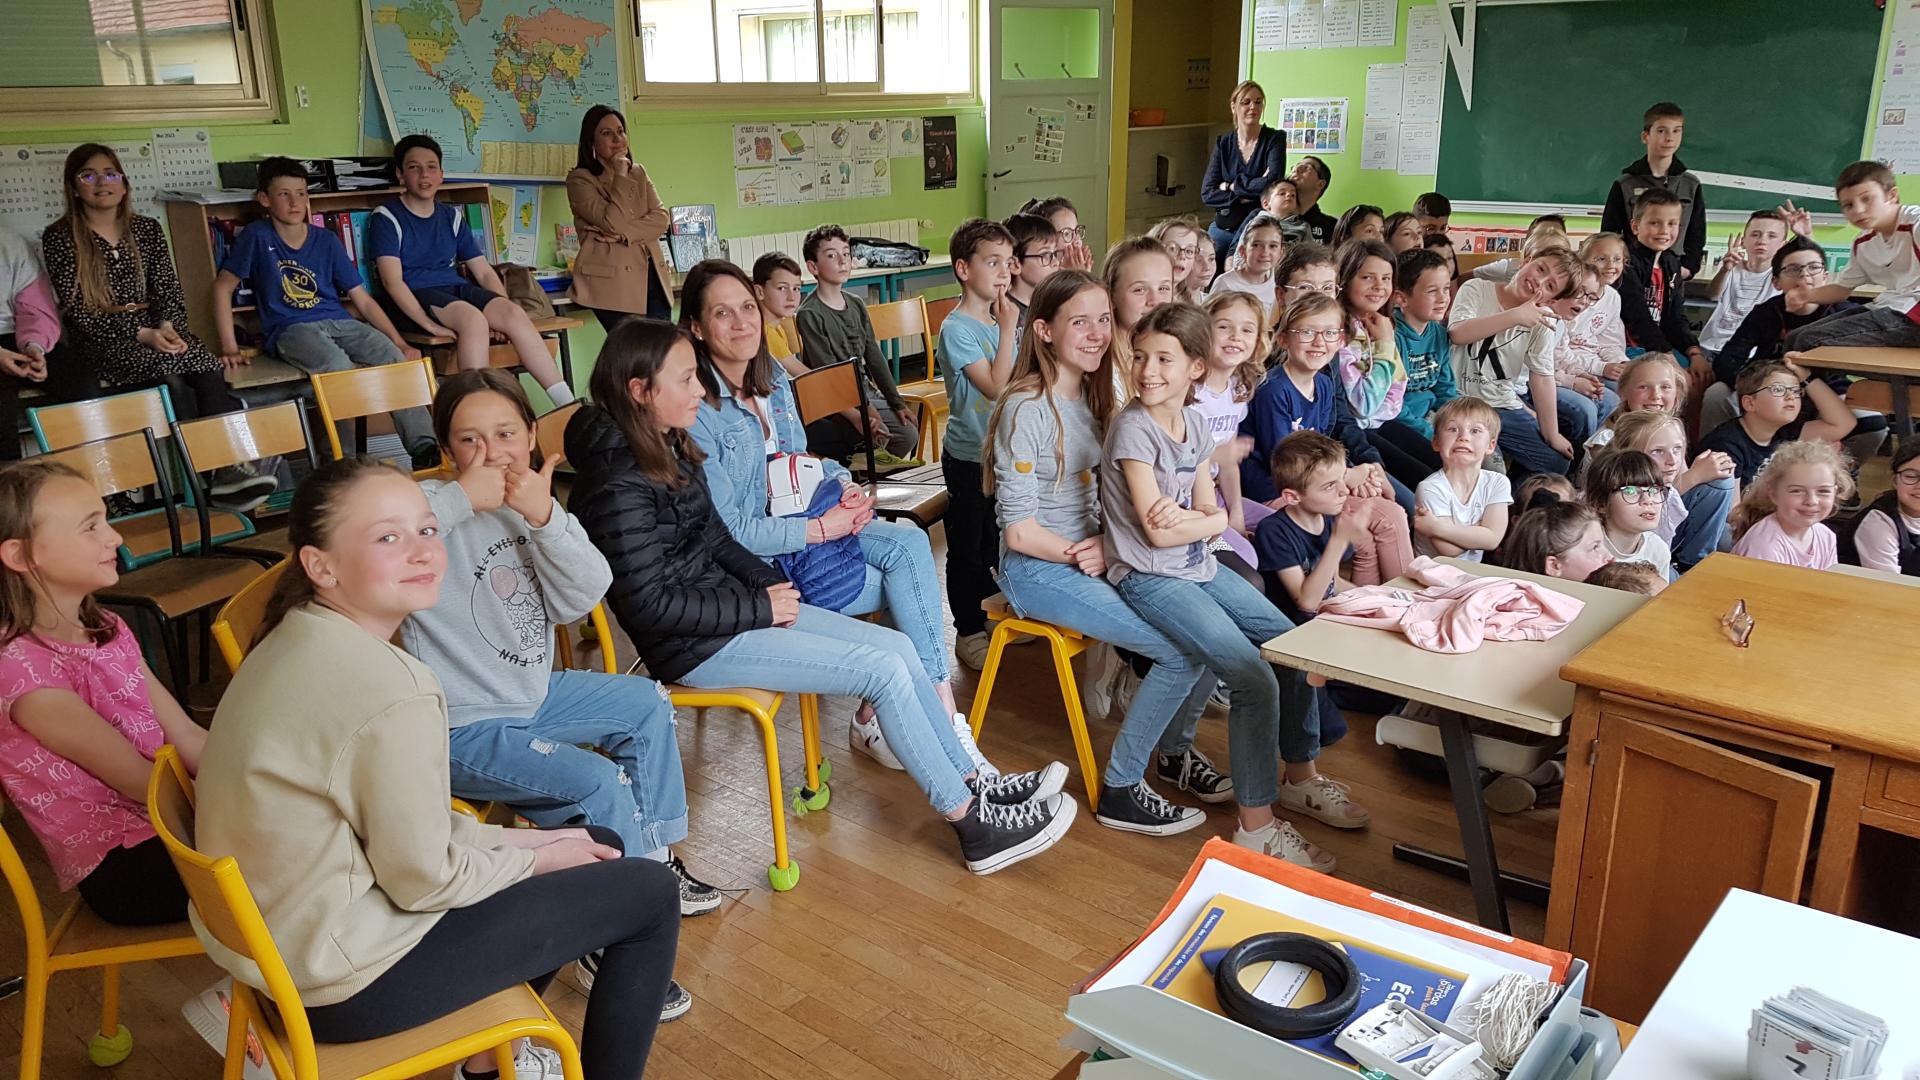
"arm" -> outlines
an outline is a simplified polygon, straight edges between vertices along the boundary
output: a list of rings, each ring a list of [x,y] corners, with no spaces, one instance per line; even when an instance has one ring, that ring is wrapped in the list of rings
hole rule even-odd
[[[727,531],[753,554],[767,557],[799,551],[808,544],[808,517],[775,517],[765,511],[765,497],[756,500],[761,512],[740,513],[741,500],[723,459],[726,452],[719,428],[726,422],[717,410],[703,408],[690,434],[705,456],[702,466],[714,506],[718,508]],[[758,457],[762,444],[756,440],[751,445],[752,452]]]
[[[1346,449],[1350,465],[1365,464],[1382,464],[1383,460],[1378,450],[1373,446],[1355,420],[1343,397],[1336,393],[1331,430],[1327,433],[1342,443]]]
[[[996,304],[996,316],[1003,307],[1007,314],[1006,319],[999,322],[1000,330],[993,353],[984,357],[983,341],[957,325],[950,342],[943,329],[941,348],[954,358],[954,365],[971,384],[990,400],[996,400],[1010,380],[1015,354],[1014,345],[1015,333],[1009,332],[1016,318],[1012,302],[1002,296]]]
[[[1038,523],[1041,483],[1033,468],[1038,462],[1052,459],[1060,433],[1048,409],[1035,398],[1024,398],[999,413],[992,432],[994,473],[994,507],[1008,549],[1044,561],[1071,565],[1079,562],[1072,553],[1077,545]]]
[[[1697,362],[1699,357],[1693,355],[1699,350],[1698,342],[1685,313],[1684,302],[1684,286],[1676,274],[1670,277],[1661,314],[1661,332],[1673,351],[1686,354]]]
[[[1804,423],[1799,439],[1836,442],[1850,434],[1857,422],[1852,412],[1838,395],[1823,380],[1811,377],[1807,371],[1797,365],[1789,365],[1796,376],[1803,381],[1805,398],[1816,408],[1817,417]]]
[[[146,681],[147,692],[156,717],[169,743],[175,746],[190,775],[196,775],[208,732],[191,719],[143,659],[140,665]]]
[[[1237,186],[1237,194],[1244,200],[1250,200],[1257,206],[1267,188],[1284,174],[1285,154],[1285,141],[1281,133],[1263,126],[1261,136],[1262,149],[1256,173],[1243,179]]]
[[[1298,610],[1309,613],[1317,613],[1331,589],[1337,590],[1342,583],[1339,577],[1340,563],[1353,542],[1344,523],[1347,518],[1344,514],[1334,520],[1334,533],[1321,557],[1309,571],[1295,565],[1280,571],[1278,575]]]
[[[406,359],[419,359],[420,353],[405,341],[383,308],[373,298],[364,286],[356,285],[347,293],[349,303],[360,318],[389,339]]]
[[[1553,377],[1550,373],[1534,370],[1528,376],[1529,393],[1543,441],[1568,457],[1572,456],[1570,444],[1560,436],[1558,428],[1557,391]],[[1564,445],[1567,450],[1559,450]]]
[[[39,276],[35,267],[35,276],[27,282],[13,298],[16,342],[23,351],[38,349],[42,355],[51,352],[60,340],[61,332],[60,312],[52,287],[44,276]]]
[[[1235,195],[1225,177],[1224,163],[1226,154],[1235,151],[1230,142],[1236,138],[1232,131],[1218,139],[1210,156],[1203,181],[1201,199],[1204,205],[1215,210],[1223,210],[1229,208],[1235,200]]]
[[[641,245],[651,253],[654,245],[667,234],[671,221],[670,212],[663,203],[645,170],[635,163],[629,176],[637,177],[639,192],[638,202],[630,206],[639,212],[632,223],[632,231],[628,242]]]
[[[1155,479],[1151,463],[1134,459],[1127,459],[1119,462],[1128,487],[1129,499],[1141,522],[1143,532],[1149,542],[1160,548],[1181,547],[1219,535],[1226,526],[1225,513],[1216,507],[1183,511],[1183,521],[1170,528],[1158,528],[1153,523],[1153,507],[1164,497]],[[1200,483],[1196,480],[1195,493],[1199,493]]]
[[[631,634],[638,630],[683,636],[720,636],[773,626],[771,602],[763,589],[728,584],[696,588],[668,587],[660,583],[660,570],[669,555],[659,522],[659,491],[630,471],[615,476],[588,503],[574,505],[588,533],[609,563],[614,579],[607,598],[623,627]],[[710,537],[724,530],[715,520]]]
[[[1855,534],[1855,543],[1861,566],[1897,574],[1901,572],[1898,555],[1899,547],[1898,530],[1901,526],[1896,525],[1889,516],[1877,510],[1870,510],[1862,518]]]
[[[507,295],[506,287],[484,255],[467,259],[464,264],[473,282],[480,287],[503,297]]]
[[[874,385],[879,391],[886,403],[903,416],[907,416],[909,411],[900,397],[888,362],[880,346],[867,309],[863,302],[859,307],[860,322],[864,340],[862,346],[866,369]]]
[[[1614,365],[1623,365],[1627,363],[1625,329],[1620,317],[1621,305],[1621,293],[1609,287],[1601,302],[1602,306],[1610,303],[1611,309],[1600,325],[1600,331],[1595,340],[1595,351],[1602,366],[1601,373],[1605,376],[1607,367]],[[1623,370],[1615,369],[1624,374]]]
[[[231,270],[221,269],[217,275],[212,287],[211,298],[218,347],[217,352],[221,360],[230,365],[239,361],[239,349],[235,328],[232,302],[234,291],[242,281]]]
[[[8,711],[11,720],[55,754],[71,762],[127,798],[145,804],[147,782],[154,765],[128,739],[71,690],[51,687],[30,690],[15,700]]]
[[[1516,327],[1526,325],[1527,313],[1530,305],[1523,304],[1509,309],[1500,310],[1450,323],[1448,329],[1450,341],[1456,345],[1471,344]]]
[[[550,620],[557,624],[571,623],[586,617],[603,598],[612,582],[611,570],[604,557],[588,538],[578,520],[553,499],[551,516],[544,526],[530,528],[531,553]]]
[[[1490,551],[1498,547],[1506,530],[1509,508],[1505,503],[1486,507],[1480,525],[1463,525],[1453,518],[1436,516],[1423,506],[1416,516],[1415,529],[1429,540],[1436,549],[1447,555],[1458,555],[1469,550]]]
[[[794,319],[795,328],[800,338],[800,354],[809,369],[843,361],[851,357],[838,354],[839,350],[835,348],[830,319],[821,311],[803,304],[796,313]]]
[[[1238,437],[1230,437],[1215,449],[1211,459],[1217,466],[1216,482],[1220,504],[1227,513],[1230,528],[1244,534],[1246,529],[1242,504],[1241,481],[1239,471],[1240,461],[1244,453],[1239,447],[1244,445],[1244,440]]]

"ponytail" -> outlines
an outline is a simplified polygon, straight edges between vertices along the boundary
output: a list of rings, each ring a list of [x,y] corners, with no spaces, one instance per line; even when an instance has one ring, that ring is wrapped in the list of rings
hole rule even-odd
[[[252,644],[256,646],[274,630],[289,612],[316,599],[316,591],[299,557],[305,547],[328,548],[349,490],[368,477],[385,474],[407,476],[399,467],[382,460],[361,456],[329,462],[307,476],[297,487],[288,516],[288,541],[293,553],[269,600]]]

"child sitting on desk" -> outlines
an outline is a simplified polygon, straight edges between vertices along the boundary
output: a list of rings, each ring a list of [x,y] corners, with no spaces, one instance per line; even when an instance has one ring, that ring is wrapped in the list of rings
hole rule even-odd
[[[1786,360],[1801,360],[1794,354],[1826,345],[1847,346],[1920,347],[1920,325],[1912,321],[1916,302],[1920,300],[1920,251],[1915,251],[1914,228],[1920,221],[1920,206],[1902,206],[1892,169],[1878,161],[1859,161],[1843,169],[1836,182],[1836,195],[1849,224],[1864,231],[1853,243],[1850,261],[1833,283],[1810,288],[1793,299],[1798,303],[1832,304],[1847,300],[1855,288],[1871,283],[1883,289],[1866,310],[1831,315],[1788,335]],[[1803,236],[1812,234],[1811,216],[1807,211],[1788,209],[1788,226]]]
[[[1836,533],[1824,523],[1854,491],[1848,458],[1828,442],[1796,441],[1781,447],[1771,456],[1735,512],[1738,534],[1733,554],[1820,570],[1828,569],[1838,561]]]
[[[838,414],[822,417],[807,426],[809,444],[821,455],[845,462],[870,439],[876,449],[876,463],[885,466],[910,462],[919,442],[919,434],[900,395],[879,344],[865,302],[844,288],[854,270],[850,239],[840,225],[826,224],[808,232],[803,244],[803,256],[816,281],[816,289],[801,302],[796,315],[796,326],[803,342],[802,357],[811,369],[851,359],[866,382],[866,401],[869,412],[864,427],[853,425]]]

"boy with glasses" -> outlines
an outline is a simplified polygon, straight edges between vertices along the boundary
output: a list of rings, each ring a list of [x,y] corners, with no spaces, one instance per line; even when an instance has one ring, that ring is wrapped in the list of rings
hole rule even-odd
[[[1013,241],[1014,274],[1007,290],[1007,295],[1019,310],[1014,345],[1017,352],[1019,332],[1025,329],[1028,308],[1036,288],[1063,265],[1063,253],[1057,232],[1047,219],[1030,213],[1014,213],[1004,224]]]
[[[1825,251],[1805,236],[1794,236],[1774,253],[1771,263],[1771,284],[1776,293],[1755,305],[1713,360],[1717,383],[1707,391],[1702,410],[1702,428],[1708,431],[1735,417],[1738,411],[1734,389],[1737,378],[1749,365],[1781,358],[1791,333],[1835,314],[1860,311],[1860,306],[1845,300],[1826,304],[1818,303],[1813,293],[1826,285],[1828,275]]]
[[[1693,452],[1716,451],[1727,454],[1733,460],[1735,480],[1743,487],[1750,484],[1778,447],[1796,440],[1839,442],[1853,431],[1856,418],[1829,385],[1811,376],[1806,369],[1790,361],[1767,361],[1747,367],[1734,382],[1742,415],[1709,431],[1698,440]],[[1812,403],[1816,416],[1809,418],[1803,416],[1803,398]]]

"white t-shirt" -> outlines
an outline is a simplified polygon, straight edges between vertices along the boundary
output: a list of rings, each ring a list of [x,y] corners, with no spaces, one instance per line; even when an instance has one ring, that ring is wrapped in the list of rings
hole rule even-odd
[[[1553,351],[1555,333],[1550,321],[1533,328],[1511,327],[1483,340],[1452,345],[1452,361],[1457,383],[1462,394],[1479,398],[1496,409],[1516,409],[1524,407],[1521,396],[1528,388],[1529,375],[1536,372],[1552,380],[1555,374]],[[1454,327],[1466,321],[1503,312],[1496,282],[1470,278],[1460,284],[1447,319]]]
[[[1700,331],[1699,340],[1702,347],[1716,353],[1729,342],[1741,323],[1757,304],[1777,294],[1778,290],[1774,287],[1770,268],[1757,271],[1736,267],[1727,271],[1722,292],[1712,314]]]
[[[1272,319],[1277,301],[1277,279],[1270,273],[1264,282],[1256,281],[1247,276],[1245,271],[1236,269],[1220,274],[1206,293],[1209,298],[1226,292],[1235,291],[1249,293],[1256,297],[1262,305],[1267,319]]]
[[[1898,227],[1892,235],[1884,237],[1870,230],[1853,241],[1851,260],[1832,283],[1852,288],[1869,283],[1881,285],[1884,291],[1869,305],[1876,308],[1886,307],[1906,312],[1920,299],[1920,252],[1916,251],[1916,225],[1920,225],[1920,206],[1904,205],[1899,209]]]
[[[1616,562],[1631,563],[1642,563],[1652,566],[1665,578],[1671,578],[1671,551],[1668,543],[1659,536],[1656,530],[1641,534],[1637,547],[1630,551],[1624,551],[1614,545],[1609,535],[1606,539],[1606,546]]]
[[[1450,518],[1463,525],[1478,526],[1483,519],[1487,508],[1496,505],[1510,505],[1513,500],[1510,480],[1505,474],[1489,470],[1480,470],[1472,491],[1467,499],[1461,501],[1444,472],[1436,472],[1421,482],[1416,489],[1416,505],[1438,518]],[[1413,537],[1416,553],[1435,557],[1440,554],[1431,544],[1430,540],[1416,530]],[[1484,553],[1479,550],[1466,550],[1456,557],[1468,561],[1481,561]]]

